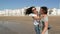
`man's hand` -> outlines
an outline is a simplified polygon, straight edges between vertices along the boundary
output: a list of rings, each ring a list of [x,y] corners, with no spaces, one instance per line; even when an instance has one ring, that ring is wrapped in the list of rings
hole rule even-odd
[[[42,32],[42,34],[46,34],[44,33]]]

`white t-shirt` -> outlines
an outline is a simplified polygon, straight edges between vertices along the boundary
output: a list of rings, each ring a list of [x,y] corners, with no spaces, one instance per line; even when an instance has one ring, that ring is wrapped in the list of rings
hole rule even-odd
[[[48,22],[48,16],[47,15],[43,17],[42,17],[40,21],[41,27],[43,27],[45,22]]]
[[[41,32],[44,27],[44,23],[47,22],[48,22],[48,16],[47,15],[45,16],[42,18],[41,18],[40,22],[42,30],[41,28]],[[48,34],[48,30],[44,33],[47,34]]]
[[[46,14],[42,19],[41,17],[41,21],[46,22],[48,22],[48,16]]]
[[[39,20],[35,20],[33,17],[38,15],[34,14],[31,14],[28,16],[32,16],[34,24],[34,25],[38,25],[39,24]]]

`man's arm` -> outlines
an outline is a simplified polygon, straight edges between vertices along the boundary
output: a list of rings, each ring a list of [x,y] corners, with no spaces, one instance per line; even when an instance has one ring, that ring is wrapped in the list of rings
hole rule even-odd
[[[44,20],[44,26],[45,26],[42,32],[42,34],[46,34],[45,33],[48,29],[48,17],[45,17]]]
[[[48,26],[48,22],[45,22],[44,26],[45,24],[45,26],[42,32],[42,34],[45,34],[46,30],[47,32]]]

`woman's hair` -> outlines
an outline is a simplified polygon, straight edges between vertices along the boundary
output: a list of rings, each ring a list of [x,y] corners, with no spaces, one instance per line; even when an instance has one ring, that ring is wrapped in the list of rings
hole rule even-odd
[[[32,10],[32,8],[36,8],[33,6],[31,7],[26,9],[25,15],[29,15],[29,14],[33,13]]]
[[[43,9],[45,15],[46,14],[48,13],[48,8],[44,6],[42,6],[41,9]]]

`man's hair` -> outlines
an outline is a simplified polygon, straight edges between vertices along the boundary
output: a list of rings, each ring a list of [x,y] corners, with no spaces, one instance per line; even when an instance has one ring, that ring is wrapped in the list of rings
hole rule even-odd
[[[33,13],[32,10],[32,8],[36,8],[33,6],[31,7],[26,9],[25,15],[29,15],[29,14]]]
[[[43,6],[40,8],[44,10],[44,14],[47,14],[48,12],[48,8],[45,6]]]

